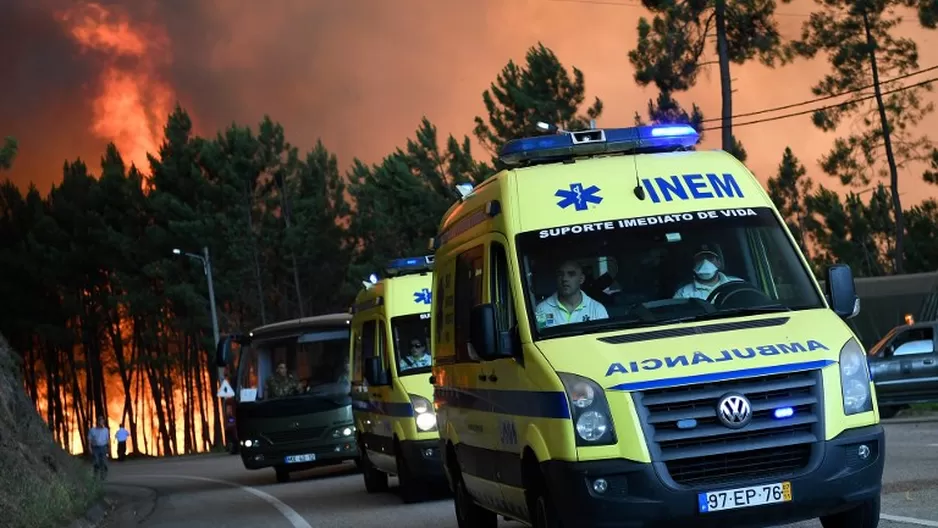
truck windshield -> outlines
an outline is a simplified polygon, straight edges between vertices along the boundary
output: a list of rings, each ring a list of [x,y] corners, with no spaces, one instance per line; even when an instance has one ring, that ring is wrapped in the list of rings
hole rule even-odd
[[[398,365],[398,376],[404,376],[430,372],[430,349],[429,345],[430,313],[422,313],[396,317],[391,320],[396,360]]]
[[[241,365],[240,401],[249,401],[318,396],[329,397],[346,395],[350,392],[348,351],[349,343],[349,329],[309,331],[301,335],[283,339],[259,341],[242,350]]]
[[[701,211],[568,226],[524,233],[518,237],[518,248],[531,327],[539,339],[616,329],[625,329],[699,320],[823,307],[824,303],[794,247],[770,208],[756,208]]]

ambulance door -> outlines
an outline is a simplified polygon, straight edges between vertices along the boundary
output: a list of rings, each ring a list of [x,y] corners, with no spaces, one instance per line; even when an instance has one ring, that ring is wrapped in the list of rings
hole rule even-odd
[[[498,483],[497,450],[499,432],[497,423],[492,413],[493,385],[489,378],[491,369],[484,364],[472,350],[469,339],[470,333],[470,312],[473,307],[483,303],[485,298],[485,245],[480,244],[462,251],[455,259],[453,312],[454,316],[454,351],[453,378],[448,382],[447,393],[449,411],[453,425],[459,432],[459,442],[456,446],[457,456],[468,491],[477,501],[493,508],[500,508],[503,503]]]
[[[368,435],[368,455],[373,464],[381,470],[392,473],[396,471],[396,466],[393,447],[393,425],[392,418],[386,411],[392,388],[390,371],[388,370],[387,347],[388,335],[384,318],[379,316],[364,322],[362,332],[364,361],[368,362],[372,358],[376,358],[383,371],[384,383],[375,383],[371,380],[367,380],[367,398],[369,402],[370,414],[370,421]]]
[[[493,412],[499,432],[496,449],[498,456],[496,463],[498,480],[506,511],[521,516],[528,514],[521,475],[521,456],[525,442],[525,433],[529,427],[540,427],[552,409],[550,401],[540,401],[544,396],[529,376],[522,363],[513,357],[485,362],[483,368],[487,374],[488,388],[497,396],[493,398]],[[517,332],[516,294],[513,290],[513,279],[509,264],[508,242],[502,235],[495,233],[490,236],[487,246],[488,273],[486,278],[488,301],[496,307],[496,329],[510,341],[517,353],[522,353]]]

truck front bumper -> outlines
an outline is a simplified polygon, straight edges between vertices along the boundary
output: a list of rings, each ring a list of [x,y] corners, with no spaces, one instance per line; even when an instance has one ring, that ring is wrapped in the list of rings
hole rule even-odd
[[[249,448],[241,445],[240,454],[245,468],[251,470],[273,467],[283,467],[291,472],[336,463],[357,458],[359,454],[354,436],[339,439],[320,440],[315,442],[295,443],[273,446],[269,445]],[[314,460],[308,462],[286,463],[286,457],[311,454],[315,456]]]

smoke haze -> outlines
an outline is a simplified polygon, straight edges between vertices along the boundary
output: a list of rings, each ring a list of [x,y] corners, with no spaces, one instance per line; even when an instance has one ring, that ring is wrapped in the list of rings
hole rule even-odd
[[[481,96],[509,59],[523,63],[525,50],[540,41],[555,51],[569,71],[575,66],[585,73],[588,101],[597,95],[606,103],[600,126],[628,126],[657,93],[636,87],[626,53],[635,46],[637,21],[646,11],[629,0],[472,0],[467,2],[422,0],[275,0],[266,4],[244,0],[104,0],[95,3],[66,0],[0,0],[0,45],[7,63],[0,90],[0,136],[13,135],[20,141],[20,153],[9,176],[24,189],[32,181],[43,192],[60,179],[64,160],[82,157],[97,174],[106,143],[114,140],[127,160],[147,168],[144,153],[158,147],[166,114],[178,102],[190,113],[198,134],[211,136],[232,122],[254,125],[267,114],[284,125],[288,140],[305,150],[321,138],[347,168],[355,156],[370,164],[404,143],[425,115],[436,125],[441,136],[471,134],[473,116],[485,114]],[[829,149],[835,135],[818,132],[804,116],[733,129],[749,153],[747,164],[763,181],[775,174],[785,146],[790,146],[815,180],[838,189],[837,183],[819,171],[815,160]],[[733,66],[735,114],[812,99],[810,88],[828,69],[820,59],[773,70],[757,65]],[[701,105],[707,119],[720,117],[718,74],[715,65],[689,93],[676,94],[681,103]],[[901,177],[904,207],[938,194],[937,189],[921,182],[921,166],[910,166]],[[779,6],[781,31],[785,37],[795,37],[814,4],[807,0]],[[912,15],[905,35],[917,39],[922,68],[938,63],[935,34],[918,29]],[[704,148],[719,147],[719,132],[707,131]],[[933,115],[922,126],[932,131],[938,121]],[[475,147],[474,156],[487,161],[489,154]]]

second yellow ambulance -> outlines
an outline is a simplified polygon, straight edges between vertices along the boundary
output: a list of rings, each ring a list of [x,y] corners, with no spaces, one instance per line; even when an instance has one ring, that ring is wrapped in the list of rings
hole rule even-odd
[[[385,279],[372,275],[356,298],[351,323],[352,401],[365,486],[368,492],[387,490],[389,474],[398,476],[402,499],[406,502],[415,502],[427,497],[429,491],[444,483],[438,444],[438,433],[430,383],[430,318],[432,257],[397,259],[387,266]]]

